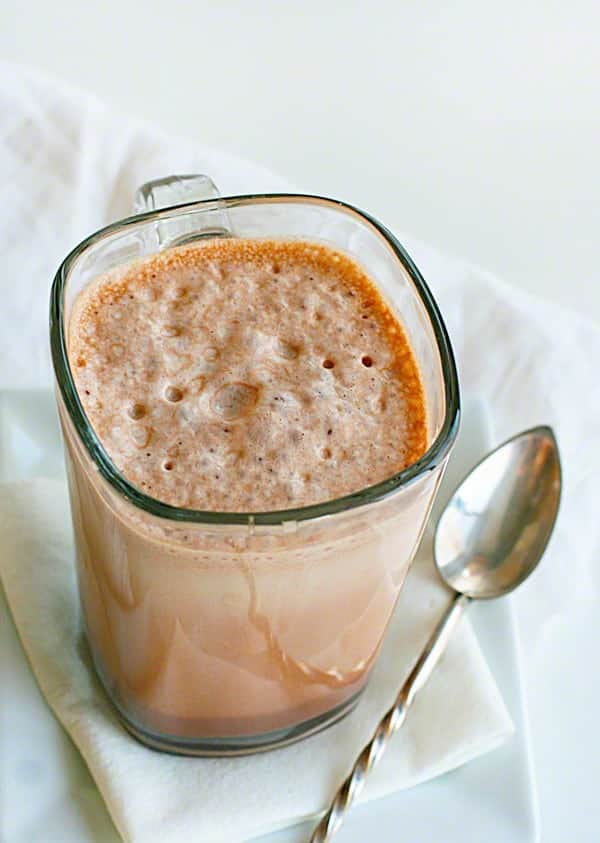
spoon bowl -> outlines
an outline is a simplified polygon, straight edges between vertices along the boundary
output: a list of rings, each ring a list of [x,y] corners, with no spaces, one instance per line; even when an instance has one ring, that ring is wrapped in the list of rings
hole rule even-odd
[[[523,582],[533,571],[542,557],[554,525],[560,501],[561,473],[557,443],[550,427],[540,426],[524,432],[507,441],[482,460],[461,484],[448,503],[437,525],[434,544],[435,561],[440,575],[451,588],[472,598],[483,599],[495,598],[507,594]]]

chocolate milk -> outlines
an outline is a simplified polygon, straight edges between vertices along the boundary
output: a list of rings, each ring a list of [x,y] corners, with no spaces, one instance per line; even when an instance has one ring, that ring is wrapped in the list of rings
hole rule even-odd
[[[427,447],[426,409],[418,367],[400,324],[360,266],[345,254],[315,243],[231,239],[167,250],[93,282],[77,297],[69,324],[69,358],[79,397],[92,427],[116,469],[146,495],[178,508],[227,513],[247,513],[294,509],[348,495],[391,477],[420,457]],[[185,740],[254,736],[290,727],[347,705],[364,685],[416,545],[433,491],[426,483],[360,510],[263,529],[246,525],[186,523],[155,517],[98,483],[89,460],[63,412],[66,443],[72,457],[69,474],[84,617],[95,662],[105,686],[131,727],[143,734]]]

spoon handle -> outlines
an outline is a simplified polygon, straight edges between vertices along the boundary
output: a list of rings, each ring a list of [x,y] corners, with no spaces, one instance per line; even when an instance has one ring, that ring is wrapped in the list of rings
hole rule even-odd
[[[425,685],[446,647],[453,631],[469,603],[471,598],[461,594],[457,594],[430,637],[421,654],[401,688],[394,703],[379,723],[370,742],[366,745],[357,759],[350,773],[336,793],[328,810],[314,831],[310,839],[310,843],[324,843],[330,841],[339,828],[346,813],[362,789],[367,776],[381,758],[392,736],[404,722],[409,708],[419,690]]]

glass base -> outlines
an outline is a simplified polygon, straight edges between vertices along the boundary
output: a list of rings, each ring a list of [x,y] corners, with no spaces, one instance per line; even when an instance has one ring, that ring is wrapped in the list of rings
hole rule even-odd
[[[289,745],[324,730],[349,714],[355,707],[365,686],[339,706],[320,715],[289,727],[254,735],[233,737],[189,738],[178,739],[173,736],[148,732],[131,721],[114,700],[111,700],[117,711],[120,720],[126,729],[139,741],[150,748],[167,753],[190,756],[219,757],[242,756],[271,750]]]

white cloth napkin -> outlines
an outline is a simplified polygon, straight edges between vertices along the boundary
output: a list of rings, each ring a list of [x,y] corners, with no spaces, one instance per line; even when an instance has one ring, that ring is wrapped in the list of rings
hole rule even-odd
[[[51,380],[47,342],[47,299],[50,280],[60,260],[73,244],[95,228],[128,213],[133,190],[146,179],[176,171],[208,172],[224,193],[286,189],[286,185],[265,170],[181,140],[169,138],[148,127],[114,115],[95,99],[5,64],[0,64],[0,194],[3,219],[0,234],[2,311],[0,337],[0,386],[47,386]],[[600,332],[591,322],[518,292],[473,266],[440,254],[400,232],[400,237],[422,270],[442,308],[456,350],[463,391],[478,394],[492,407],[498,441],[534,423],[552,423],[558,436],[565,473],[565,490],[559,522],[541,569],[520,590],[517,601],[528,663],[551,672],[556,637],[583,617],[591,626],[600,588],[600,526],[593,492],[600,470],[600,405],[595,387],[600,351]],[[325,789],[333,787],[340,768],[321,768],[310,749],[320,737],[273,755],[231,762],[171,759],[153,755],[123,736],[101,703],[92,707],[93,716],[66,707],[71,680],[83,671],[80,652],[71,653],[73,664],[55,658],[67,648],[55,647],[50,660],[39,629],[34,607],[61,615],[63,607],[73,606],[66,533],[56,529],[65,519],[63,494],[39,485],[9,494],[11,505],[2,504],[5,516],[1,558],[19,561],[24,571],[41,564],[49,575],[47,592],[22,588],[11,564],[2,566],[10,601],[25,607],[20,631],[32,661],[38,652],[38,677],[48,697],[63,699],[72,735],[90,734],[87,759],[120,828],[134,840],[153,841],[241,839],[242,808],[231,800],[231,778],[237,770],[264,829],[285,821],[283,816],[266,815],[271,805],[269,790],[258,793],[253,784],[265,764],[273,764],[274,779],[289,798],[303,761]],[[460,648],[461,664],[466,654],[483,681],[475,684],[496,713],[495,730],[482,730],[492,741],[508,727],[466,625],[452,645],[446,665]],[[404,732],[413,773],[423,775],[422,746]],[[213,771],[210,783],[218,789],[203,791],[195,777],[202,766]],[[212,837],[190,821],[210,817],[217,828]],[[23,508],[34,503],[40,519],[24,521]],[[419,703],[425,708],[436,695],[436,684],[431,684]],[[400,650],[393,660],[393,686],[401,672]],[[80,694],[93,693],[90,679],[73,686]],[[349,719],[321,737],[326,740],[351,724]],[[435,741],[448,736],[436,717]],[[405,647],[412,657],[425,632]],[[289,753],[290,766],[274,768]],[[75,640],[77,633],[65,623],[62,628]],[[378,668],[380,682],[386,663],[384,654]],[[155,787],[145,790],[151,768]],[[374,778],[371,792],[386,789]],[[461,693],[471,694],[470,684],[461,683]],[[103,760],[101,775],[91,759]],[[58,670],[68,684],[56,684]],[[399,784],[395,767],[391,774],[394,786]],[[395,647],[391,636],[385,647]],[[444,682],[441,673],[432,682]]]

